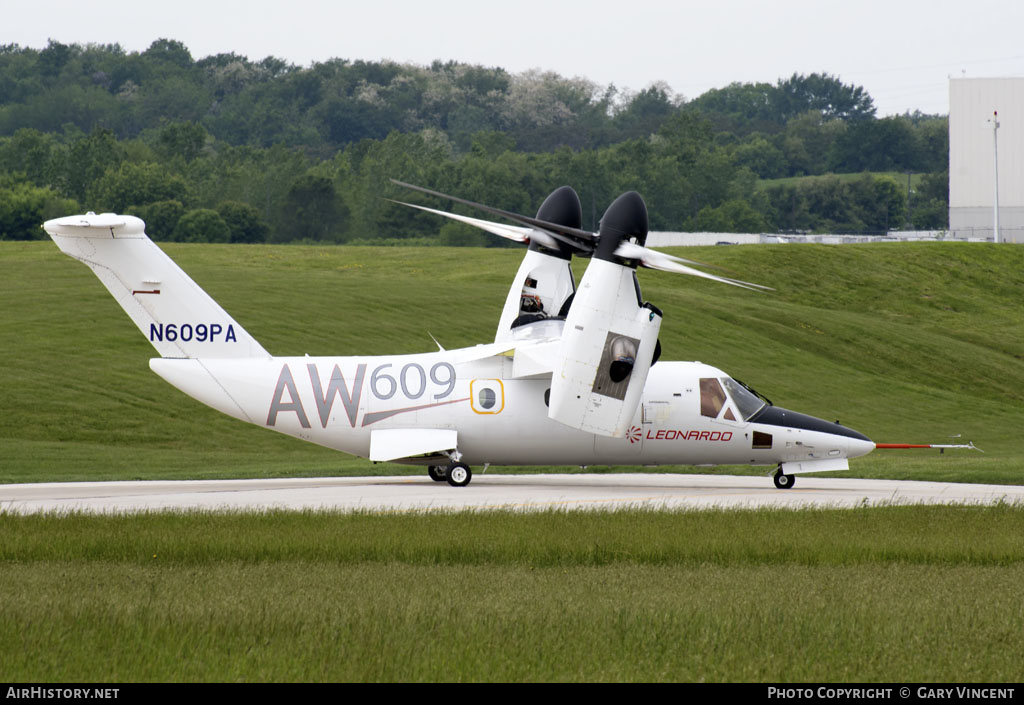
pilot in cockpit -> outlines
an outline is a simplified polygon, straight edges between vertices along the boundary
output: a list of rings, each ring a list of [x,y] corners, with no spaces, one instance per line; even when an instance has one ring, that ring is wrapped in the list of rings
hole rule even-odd
[[[520,314],[545,314],[545,308],[542,300],[537,291],[537,280],[531,277],[527,277],[522,290],[520,300]]]

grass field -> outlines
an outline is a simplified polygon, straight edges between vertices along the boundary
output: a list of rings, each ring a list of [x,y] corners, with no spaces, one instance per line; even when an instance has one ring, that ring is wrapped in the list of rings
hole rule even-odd
[[[399,680],[517,681],[582,680],[969,682],[1021,681],[1024,644],[1024,509],[999,506],[990,508],[898,507],[834,511],[546,513],[532,514],[485,513],[388,515],[299,513],[237,514],[157,514],[138,517],[0,516],[0,590],[0,645],[4,676],[11,681],[332,681]]]
[[[829,178],[834,178],[844,182],[854,181],[862,177],[863,173],[867,173],[874,177],[888,177],[894,180],[903,190],[906,196],[907,172],[860,172],[862,173],[848,173],[785,177],[770,179],[762,179],[758,181],[757,187],[762,190],[775,186],[793,186],[805,181]],[[911,189],[916,189],[926,174],[914,173],[911,177]]]
[[[986,453],[878,452],[853,462],[849,475],[1020,484],[1024,477],[1024,296],[1024,248],[980,244],[915,243],[854,246],[772,246],[687,249],[682,254],[722,266],[726,273],[774,286],[776,292],[757,294],[695,279],[646,270],[640,275],[645,297],[667,312],[661,332],[665,359],[698,359],[721,367],[785,407],[844,423],[879,442],[948,442],[951,435],[974,441]],[[0,483],[53,480],[261,477],[405,472],[400,466],[376,465],[237,422],[200,405],[151,374],[146,363],[154,351],[87,268],[60,254],[52,243],[0,243]],[[229,246],[169,244],[165,249],[273,354],[367,354],[421,352],[433,349],[430,332],[449,349],[489,341],[521,251],[489,249]],[[729,467],[724,472],[763,472]]]

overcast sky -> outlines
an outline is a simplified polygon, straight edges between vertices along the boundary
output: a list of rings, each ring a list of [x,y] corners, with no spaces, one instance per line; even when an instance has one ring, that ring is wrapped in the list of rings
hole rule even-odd
[[[770,82],[797,73],[827,72],[869,91],[881,116],[917,109],[927,113],[948,113],[948,77],[1024,76],[1024,3],[1014,0],[775,0],[771,2],[732,0],[659,2],[654,0],[583,1],[532,0],[498,3],[485,0],[365,0],[358,2],[315,0],[177,1],[157,4],[138,0],[0,0],[0,43],[43,48],[50,37],[64,43],[118,43],[128,51],[142,51],[158,37],[181,40],[196,58],[230,51],[257,60],[271,54],[302,66],[332,58],[396,61],[427,64],[436,59],[500,66],[514,73],[535,68],[637,91],[661,80],[688,99],[731,82]]]

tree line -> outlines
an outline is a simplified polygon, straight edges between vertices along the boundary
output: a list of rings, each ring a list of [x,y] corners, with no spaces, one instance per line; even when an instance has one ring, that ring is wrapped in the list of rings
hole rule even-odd
[[[155,239],[233,242],[417,242],[437,244],[481,244],[488,240],[455,223],[445,223],[389,202],[386,197],[429,204],[428,197],[400,192],[388,179],[411,181],[509,210],[532,213],[551,189],[568,182],[582,195],[586,227],[594,227],[605,207],[623,190],[638,190],[648,202],[652,229],[751,232],[800,231],[879,231],[894,227],[944,228],[947,209],[948,130],[946,117],[915,114],[878,119],[869,94],[826,74],[795,75],[772,84],[733,84],[687,101],[659,83],[634,94],[551,73],[510,74],[502,69],[439,61],[429,67],[338,59],[301,68],[270,56],[257,62],[231,53],[195,60],[181,42],[161,39],[142,52],[127,52],[116,45],[66,45],[51,41],[45,49],[0,46],[0,239],[39,237],[41,220],[81,210],[131,212],[144,218]],[[920,173],[911,203],[901,174]]]

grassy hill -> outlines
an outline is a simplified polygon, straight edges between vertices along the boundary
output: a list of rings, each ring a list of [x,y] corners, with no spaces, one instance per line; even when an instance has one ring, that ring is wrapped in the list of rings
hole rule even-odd
[[[765,189],[773,186],[788,185],[798,185],[806,181],[825,178],[835,178],[844,182],[854,181],[860,178],[865,173],[875,177],[890,177],[902,187],[906,195],[907,172],[892,171],[880,172],[829,173],[767,179],[758,179],[758,189]],[[911,176],[911,188],[916,189],[920,184],[925,174],[915,172]]]
[[[878,451],[853,463],[852,476],[1022,483],[1024,472],[1024,247],[953,243],[885,244],[850,246],[764,246],[687,249],[684,255],[718,265],[733,276],[777,287],[775,292],[758,294],[677,275],[646,271],[640,275],[645,297],[665,311],[662,339],[665,359],[696,359],[720,366],[785,407],[841,422],[880,442],[944,442],[957,433],[987,452]],[[150,372],[146,361],[156,353],[87,268],[62,255],[51,242],[0,243],[0,481],[301,476],[402,471],[399,466],[379,466],[238,422],[199,405]],[[501,306],[522,252],[488,249],[232,246],[167,244],[165,250],[273,354],[377,354],[431,351],[430,332],[448,349],[491,340]]]

